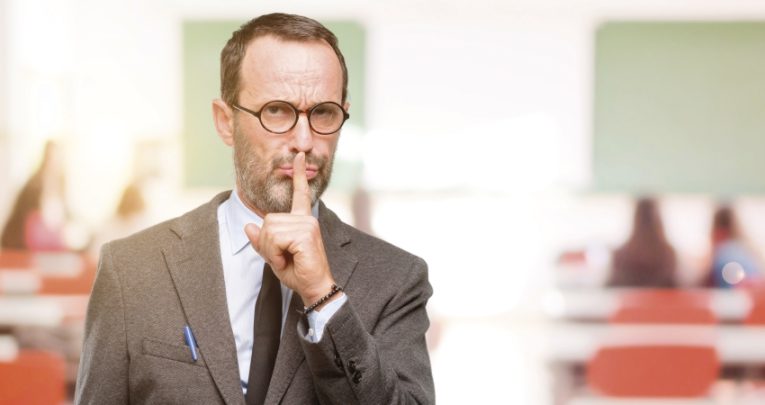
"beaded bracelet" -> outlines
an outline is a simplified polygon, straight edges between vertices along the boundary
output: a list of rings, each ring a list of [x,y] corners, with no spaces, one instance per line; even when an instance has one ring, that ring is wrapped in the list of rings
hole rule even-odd
[[[331,285],[331,291],[326,295],[319,299],[318,301],[307,307],[304,307],[303,314],[307,315],[325,302],[330,298],[339,292],[343,291],[342,287],[340,287],[335,284]]]

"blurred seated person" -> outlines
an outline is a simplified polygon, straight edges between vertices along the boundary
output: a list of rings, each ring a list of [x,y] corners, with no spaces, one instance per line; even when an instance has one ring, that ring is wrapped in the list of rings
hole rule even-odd
[[[69,215],[65,200],[63,161],[60,148],[54,141],[48,141],[45,146],[42,162],[39,167],[25,184],[19,193],[2,233],[0,248],[7,249],[42,251],[60,251],[69,249],[64,237],[65,227],[69,219]]]
[[[113,217],[102,226],[101,226],[92,243],[90,249],[92,254],[97,257],[102,244],[115,239],[123,238],[143,229],[150,225],[146,212],[146,203],[142,186],[140,181],[136,180],[128,184],[123,191]]]
[[[676,255],[674,250],[667,240],[665,234],[657,203],[653,198],[642,198],[637,201],[634,216],[632,231],[628,240],[613,253],[611,273],[607,282],[608,287],[652,287],[671,288],[676,286]]]
[[[709,272],[703,284],[708,287],[730,288],[734,287],[749,286],[762,281],[763,275],[763,265],[761,259],[750,246],[742,232],[734,211],[730,205],[721,205],[715,212],[713,218],[710,237],[711,247],[711,255]]]

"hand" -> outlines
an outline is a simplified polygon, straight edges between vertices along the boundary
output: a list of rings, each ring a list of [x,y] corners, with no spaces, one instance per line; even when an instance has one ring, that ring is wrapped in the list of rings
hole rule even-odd
[[[252,223],[245,226],[245,231],[254,248],[272,268],[278,279],[288,287],[300,295],[305,306],[311,305],[329,292],[334,282],[325,252],[318,222],[311,214],[311,194],[306,175],[306,159],[303,151],[295,156],[292,167],[293,193],[291,213],[272,213],[265,216],[262,228]]]

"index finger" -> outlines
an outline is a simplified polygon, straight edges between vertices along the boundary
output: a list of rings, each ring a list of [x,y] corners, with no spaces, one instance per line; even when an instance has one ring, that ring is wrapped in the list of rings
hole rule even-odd
[[[306,158],[304,152],[299,152],[294,158],[292,167],[293,171],[293,188],[292,207],[291,214],[310,215],[311,213],[311,205],[312,201],[310,188],[308,184],[306,173]]]

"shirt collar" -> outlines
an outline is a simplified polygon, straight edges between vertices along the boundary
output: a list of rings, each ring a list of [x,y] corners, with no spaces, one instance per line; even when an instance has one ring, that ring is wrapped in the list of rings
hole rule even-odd
[[[263,223],[263,219],[257,214],[251,210],[241,201],[236,187],[232,192],[224,208],[229,239],[231,246],[231,252],[235,255],[251,243],[244,231],[245,224],[253,223],[262,228]],[[318,219],[318,202],[312,206],[312,216]]]

